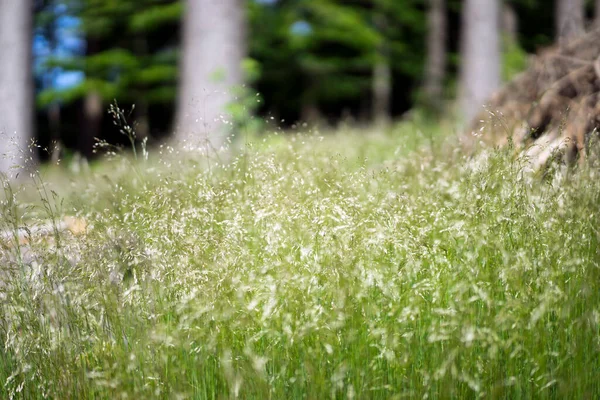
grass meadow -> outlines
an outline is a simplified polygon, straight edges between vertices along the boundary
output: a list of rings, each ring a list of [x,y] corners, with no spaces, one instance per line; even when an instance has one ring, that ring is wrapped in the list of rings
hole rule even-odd
[[[225,163],[164,147],[152,150],[148,161],[120,156],[75,175],[44,169],[22,188],[4,184],[0,226],[9,231],[70,215],[86,219],[87,233],[78,236],[60,232],[19,245],[15,235],[3,238],[0,288],[0,399],[313,399],[468,398],[531,399],[599,398],[600,394],[600,171],[595,164],[530,173],[527,160],[508,149],[486,149],[468,155],[440,131],[451,129],[406,122],[386,133],[366,133],[343,129],[333,134],[272,135],[250,139]]]

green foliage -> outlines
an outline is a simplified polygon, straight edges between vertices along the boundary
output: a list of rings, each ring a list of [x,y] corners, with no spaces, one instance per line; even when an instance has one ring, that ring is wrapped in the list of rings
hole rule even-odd
[[[56,101],[60,101],[65,103],[69,103],[84,97],[89,93],[94,92],[99,93],[103,99],[115,98],[119,93],[119,86],[115,83],[99,79],[87,78],[82,82],[72,88],[59,90],[53,89],[48,89],[43,91],[38,94],[37,102],[40,107],[45,107]]]
[[[20,248],[11,235],[2,238],[0,281],[0,398],[286,398],[476,398],[598,398],[599,392],[600,243],[598,206],[600,191],[597,166],[550,176],[543,182],[525,172],[526,161],[499,150],[464,158],[454,146],[430,145],[429,126],[406,124],[396,128],[391,136],[342,132],[328,136],[276,136],[242,150],[225,165],[193,154],[171,154],[167,147],[160,159],[136,164],[122,157],[97,167],[86,177],[62,177],[67,183],[75,179],[76,191],[58,208],[19,202],[7,190],[7,201],[0,203],[0,225],[11,233],[16,227],[55,218],[61,210],[86,218],[89,227],[83,236],[60,234],[60,243],[33,237]],[[54,194],[43,204],[62,204]],[[70,187],[59,182],[44,189]]]
[[[422,81],[426,49],[426,18],[427,4],[422,0],[281,0],[268,4],[252,0],[244,2],[249,22],[248,36],[249,57],[254,60],[260,73],[251,79],[252,89],[261,93],[260,112],[270,113],[289,122],[299,118],[302,109],[320,108],[326,110],[366,110],[371,100],[373,67],[378,61],[385,60],[392,70],[394,108],[402,108],[414,104],[416,97],[414,92]],[[88,79],[79,86],[65,91],[47,90],[39,93],[38,104],[43,107],[58,100],[67,103],[82,98],[92,90],[100,92],[106,105],[115,98],[125,103],[161,104],[172,109],[175,102],[179,48],[178,36],[183,7],[181,0],[70,0],[65,2],[71,14],[82,19],[82,33],[89,42],[86,56],[48,60],[46,67],[58,66],[68,70],[84,71]],[[503,77],[508,80],[525,66],[527,54],[552,41],[553,8],[538,0],[515,0],[510,2],[519,14],[520,42],[508,45],[503,64]],[[460,33],[459,20],[462,4],[460,0],[448,0],[449,42],[456,42]],[[46,31],[53,21],[52,6],[56,0],[44,0],[45,5],[37,15],[37,27]],[[451,45],[448,82],[453,82],[459,63],[456,46]],[[236,115],[241,115],[248,105],[232,105]]]
[[[312,25],[312,32],[307,36],[309,39],[307,45],[317,46],[322,42],[331,42],[356,50],[360,53],[367,54],[373,51],[382,39],[380,35],[374,28],[369,20],[369,16],[364,9],[337,1],[329,0],[322,0],[320,1],[308,2],[302,5],[301,12],[305,14],[309,23]]]
[[[43,107],[57,100],[68,103],[84,97],[91,91],[100,93],[106,105],[115,98],[128,103],[144,102],[148,104],[165,104],[174,102],[177,76],[177,61],[176,38],[171,32],[178,26],[182,10],[180,1],[132,0],[115,1],[99,0],[84,0],[70,3],[70,12],[82,19],[82,32],[88,41],[88,53],[84,56],[49,59],[45,65],[49,68],[57,66],[67,70],[83,71],[86,77],[85,81],[76,87],[65,90],[46,89],[38,94],[38,105]],[[156,35],[166,31],[171,38],[165,41],[164,37]]]
[[[113,0],[83,0],[81,1],[72,3],[72,7],[83,20],[82,26],[85,31],[87,37],[96,39],[99,38],[109,37],[116,34],[121,31],[123,22],[128,16],[132,16],[140,6],[143,7],[153,0],[143,0],[139,2],[128,0],[123,1]]]
[[[243,60],[242,66],[243,72],[249,85],[245,85],[238,87],[232,89],[235,101],[228,105],[227,110],[232,117],[233,132],[238,132],[242,131],[244,136],[251,135],[255,135],[263,129],[264,125],[262,119],[256,117],[256,112],[263,98],[252,89],[250,85],[260,78],[261,74],[260,64],[254,59],[247,58]]]
[[[152,65],[140,70],[138,74],[137,78],[140,83],[149,84],[159,83],[166,82],[175,82],[177,75],[177,67],[173,65]]]
[[[371,2],[320,0],[311,1],[292,0],[278,2],[272,5],[261,5],[250,2],[250,17],[252,36],[250,54],[263,65],[263,75],[258,84],[274,112],[284,112],[287,107],[298,109],[309,103],[326,106],[330,104],[357,104],[370,95],[373,66],[380,57],[387,57],[396,74],[418,80],[422,73],[423,56],[424,13],[420,1],[404,0],[395,1],[383,0]],[[376,18],[384,14],[386,23],[379,27]],[[304,24],[303,30],[293,31],[298,23]]]
[[[519,45],[519,44],[504,38],[504,45],[502,71],[502,77],[504,81],[509,81],[517,74],[525,70],[528,64],[528,55]]]
[[[183,6],[181,2],[175,2],[177,3],[152,5],[145,9],[135,13],[131,18],[129,26],[133,32],[149,32],[164,24],[170,24],[180,19],[183,11]]]

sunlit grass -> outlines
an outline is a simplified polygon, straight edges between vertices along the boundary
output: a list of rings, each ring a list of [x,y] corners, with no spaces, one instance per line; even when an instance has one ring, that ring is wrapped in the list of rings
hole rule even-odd
[[[3,202],[2,214],[4,227],[48,217],[48,211],[85,217],[89,228],[86,236],[61,235],[58,249],[55,241],[34,241],[22,249],[8,239],[4,245],[0,281],[0,398],[317,398],[475,398],[594,398],[600,396],[599,171],[590,167],[538,177],[523,173],[525,160],[516,159],[507,151],[491,151],[472,159],[453,146],[442,143],[432,128],[405,124],[386,134],[335,133],[254,138],[227,163],[179,154],[166,148],[155,150],[148,163],[121,158],[78,177],[61,177],[72,189],[47,195],[46,203]]]

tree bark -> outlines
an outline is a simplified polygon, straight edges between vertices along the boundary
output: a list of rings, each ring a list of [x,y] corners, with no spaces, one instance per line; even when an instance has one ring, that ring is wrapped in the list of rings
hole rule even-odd
[[[28,147],[30,139],[34,134],[33,109],[34,111],[32,65],[32,36],[33,2],[29,0],[0,0],[0,135],[0,173],[5,173],[11,178],[15,177],[18,171],[12,166],[24,166],[31,160],[36,158]]]
[[[104,107],[103,106],[103,100],[100,94],[96,91],[92,91],[85,96],[83,103],[84,119],[84,123],[78,136],[77,145],[78,150],[84,158],[89,159],[93,157],[94,143],[95,138],[100,138],[101,134],[102,120]]]
[[[136,139],[141,141],[148,138],[150,133],[150,125],[148,112],[149,106],[145,98],[144,93],[144,86],[136,88],[137,93],[135,101],[135,129]],[[148,41],[146,36],[139,35],[139,36],[135,38],[134,44],[135,48],[135,55],[141,59],[148,56]]]
[[[514,9],[511,4],[504,3],[502,6],[502,19],[501,30],[505,38],[510,44],[517,43],[518,37],[518,19],[516,13]]]
[[[53,102],[48,108],[47,112],[48,120],[50,131],[50,144],[49,149],[50,155],[50,159],[53,164],[57,164],[59,162],[61,155],[61,134],[60,130],[61,128],[61,110],[59,102]]]
[[[556,0],[555,17],[556,25],[555,29],[558,43],[562,44],[584,33],[584,0]]]
[[[391,117],[391,96],[392,76],[390,64],[387,58],[382,57],[374,66],[373,71],[373,112],[375,125],[384,126],[389,125]]]
[[[77,149],[82,156],[89,160],[93,156],[94,142],[95,138],[99,138],[101,134],[103,111],[103,99],[100,93],[96,90],[91,90],[85,97],[83,101],[83,123],[80,129],[77,139]],[[86,57],[98,53],[101,51],[99,39],[88,37],[87,42]]]
[[[426,105],[436,111],[440,110],[442,105],[443,91],[443,85],[445,76],[446,62],[446,34],[447,26],[446,7],[445,0],[429,0],[429,7],[427,16],[428,24],[427,47],[427,59],[425,81],[424,85],[425,101]]]
[[[62,155],[61,130],[61,105],[59,101],[54,101],[47,107],[46,114],[48,119],[49,133],[49,143],[48,150],[51,163],[57,165]],[[60,40],[58,32],[59,27],[57,14],[53,14],[45,29],[46,31],[45,35],[48,41],[53,54],[59,50]],[[42,10],[46,10],[57,5],[56,0],[45,0],[37,5],[42,7],[40,10],[36,6],[34,10],[34,15]],[[45,77],[45,86],[51,87],[54,74]]]
[[[183,27],[183,40],[178,102],[175,121],[176,138],[181,142],[191,140],[194,145],[201,145],[209,150],[218,150],[226,143],[231,117],[227,111],[227,106],[235,99],[230,89],[243,84],[243,74],[241,64],[246,54],[244,0],[186,0]]]
[[[385,16],[381,14],[375,14],[374,21],[376,27],[381,34],[382,40],[377,50],[377,59],[373,66],[372,79],[373,109],[372,108],[374,123],[380,126],[388,126],[391,118],[391,109],[392,75],[389,57],[388,45],[385,38],[385,29],[386,25]]]
[[[302,123],[310,124],[312,126],[318,126],[323,120],[319,107],[317,95],[317,91],[319,86],[319,78],[313,75],[309,75],[304,83],[305,90],[302,96],[302,100],[300,114],[300,118]]]
[[[472,120],[487,100],[500,85],[501,56],[499,35],[500,13],[500,5],[498,0],[465,0],[462,17],[461,69],[460,80],[460,102],[463,116],[468,123]]]

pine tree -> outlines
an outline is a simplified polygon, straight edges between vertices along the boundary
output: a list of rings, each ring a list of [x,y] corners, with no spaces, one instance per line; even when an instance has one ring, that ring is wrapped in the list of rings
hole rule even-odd
[[[177,38],[175,34],[182,14],[182,4],[176,0],[166,0],[158,3],[154,0],[121,0],[117,2],[107,2],[103,0],[79,0],[67,2],[70,14],[81,20],[81,35],[87,41],[86,54],[67,58],[49,59],[47,67],[57,66],[67,70],[84,72],[85,78],[81,83],[68,89],[49,88],[38,93],[38,106],[47,107],[57,103],[67,106],[80,101],[83,116],[77,134],[77,151],[90,157],[95,137],[106,137],[103,123],[108,105],[116,99],[122,107],[128,109],[135,104],[131,119],[135,121],[135,129],[138,140],[146,137],[150,131],[149,108],[156,105],[170,109],[176,97],[177,57]]]

